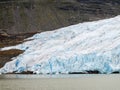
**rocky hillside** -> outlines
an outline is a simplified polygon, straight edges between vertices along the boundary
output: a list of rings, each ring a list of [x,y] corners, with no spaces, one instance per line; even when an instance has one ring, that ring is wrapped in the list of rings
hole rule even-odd
[[[120,14],[120,0],[15,0],[0,0],[0,32],[4,30],[5,31],[10,34],[27,33],[41,31],[39,32],[44,31],[51,30],[62,27],[78,23],[88,21],[98,20],[100,19],[112,17],[117,15]]]

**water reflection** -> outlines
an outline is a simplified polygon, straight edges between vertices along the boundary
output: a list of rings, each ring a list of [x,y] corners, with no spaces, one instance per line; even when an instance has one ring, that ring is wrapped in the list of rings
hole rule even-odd
[[[79,78],[82,77],[80,78],[88,77],[99,76],[103,76],[105,75],[93,74],[75,74],[69,75],[65,74],[61,75],[31,75],[27,74],[29,75],[25,74],[7,74],[5,75],[0,75],[0,79],[25,79],[29,78],[27,79],[32,78]]]
[[[111,77],[112,75],[112,77],[116,76],[114,77],[119,76],[120,76],[119,74],[62,74],[58,75],[60,74],[56,75],[40,75],[32,74],[34,75],[30,74],[32,75],[28,74],[7,74],[5,75],[0,75],[0,79],[25,79],[29,78],[27,79],[31,78],[35,79],[36,78],[85,78],[89,77],[87,78],[92,77],[90,78],[95,77]]]

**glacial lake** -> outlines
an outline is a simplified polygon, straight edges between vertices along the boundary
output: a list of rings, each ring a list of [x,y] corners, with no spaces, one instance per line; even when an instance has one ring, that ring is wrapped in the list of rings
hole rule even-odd
[[[16,75],[9,74],[7,75],[0,75],[0,90],[120,90],[120,74],[112,74],[108,75],[102,74],[89,74],[73,75],[20,75],[14,74]]]

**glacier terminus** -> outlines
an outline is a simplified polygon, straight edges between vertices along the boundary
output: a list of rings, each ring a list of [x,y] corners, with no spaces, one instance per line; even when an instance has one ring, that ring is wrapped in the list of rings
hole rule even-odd
[[[52,31],[48,31],[36,34],[31,37],[26,39],[27,41],[21,44],[14,46],[7,47],[1,48],[2,51],[7,50],[13,49],[17,49],[24,50],[24,53],[23,53],[16,57],[12,58],[12,61],[9,62],[4,65],[5,66],[0,69],[0,74],[7,73],[11,73],[13,72],[20,73],[24,71],[32,71],[33,73],[40,74],[66,74],[74,72],[85,72],[90,70],[93,71],[97,70],[101,73],[104,73],[109,74],[116,71],[120,72],[120,16],[117,16],[113,18],[96,21],[88,22],[81,23],[58,29]]]

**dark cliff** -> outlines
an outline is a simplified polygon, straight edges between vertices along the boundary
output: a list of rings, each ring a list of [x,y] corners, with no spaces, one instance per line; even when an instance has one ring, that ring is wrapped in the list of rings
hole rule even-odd
[[[10,34],[27,33],[41,31],[39,32],[44,31],[51,30],[66,26],[82,22],[97,20],[112,17],[120,14],[120,0],[20,0],[22,1],[14,0],[0,0],[0,32],[4,30],[5,31]]]

